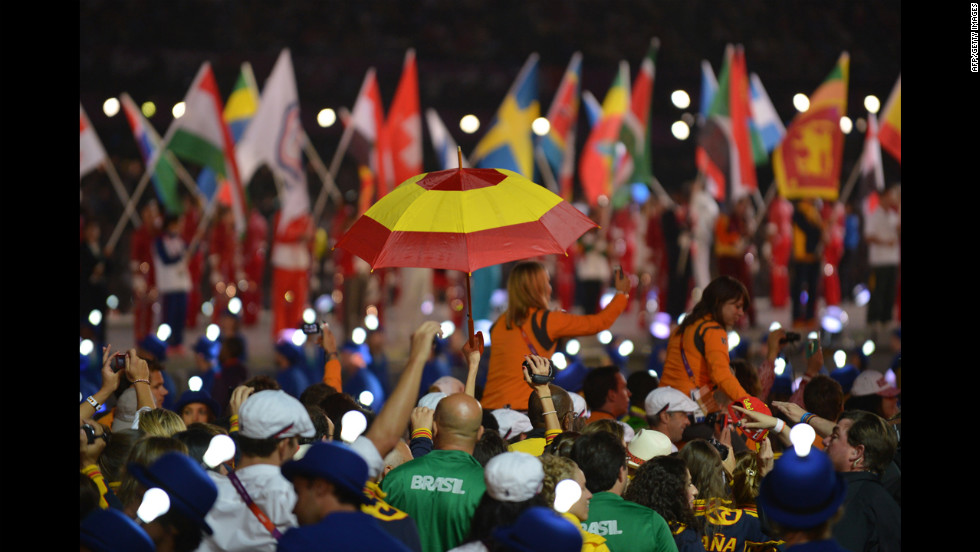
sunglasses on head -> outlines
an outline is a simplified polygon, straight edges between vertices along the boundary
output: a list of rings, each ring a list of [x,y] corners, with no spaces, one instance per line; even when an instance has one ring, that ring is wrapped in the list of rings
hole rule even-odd
[[[106,432],[102,432],[101,434],[96,434],[94,427],[88,424],[83,424],[81,428],[85,431],[87,438],[87,442],[90,446],[95,443],[96,439],[102,439],[108,444],[110,439],[110,435]]]

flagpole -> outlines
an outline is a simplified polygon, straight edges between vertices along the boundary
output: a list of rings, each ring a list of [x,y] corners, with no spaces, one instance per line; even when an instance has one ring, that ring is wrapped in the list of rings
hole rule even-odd
[[[844,189],[841,193],[840,202],[845,204],[849,198],[850,193],[851,193],[860,173],[861,164],[860,159],[854,166],[845,185]]]
[[[135,209],[135,205],[141,197],[162,156],[172,139],[175,128],[172,123],[162,141],[152,155],[138,184],[112,234],[108,242],[107,247],[114,248],[121,235],[125,225],[125,219],[133,213]]]
[[[329,174],[333,180],[339,170],[339,166],[349,146],[352,136],[354,128],[350,124],[346,125],[337,149],[334,154],[329,170]],[[317,199],[314,214],[314,222],[318,221],[325,206],[325,195],[327,192],[327,188],[323,187]],[[346,108],[341,108],[341,121],[350,116]]]
[[[332,174],[327,170],[320,157],[313,146],[308,136],[305,131],[302,131],[304,142],[304,148],[314,169],[320,177],[324,187],[317,199],[317,204],[314,210],[317,214],[317,218],[324,207],[323,203],[327,200],[323,192],[324,190],[330,194],[334,201],[338,204],[342,202],[342,196],[337,187]]]
[[[125,188],[110,158],[106,154],[106,160],[104,164],[111,183],[124,206],[128,205],[130,199],[126,193]],[[134,211],[130,216],[130,217],[135,227],[140,227],[141,221]]]
[[[769,206],[774,198],[777,188],[776,182],[774,180],[770,185],[766,195],[763,201],[763,205],[755,219],[755,231],[757,232],[768,211]]]
[[[555,194],[560,196],[561,194],[557,184],[556,179],[546,158],[543,152],[540,148],[535,148],[535,155],[541,168],[542,174],[546,183],[546,187]]]
[[[153,172],[148,169],[144,173],[135,190],[133,195],[130,200],[126,205],[124,212],[117,224],[107,243],[106,247],[113,250],[125,226],[126,219],[135,213],[135,205],[139,200],[148,183]],[[152,168],[155,168],[155,163]]]

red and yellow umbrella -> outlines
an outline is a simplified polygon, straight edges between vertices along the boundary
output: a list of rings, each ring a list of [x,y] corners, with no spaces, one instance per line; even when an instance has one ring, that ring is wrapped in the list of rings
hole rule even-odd
[[[471,169],[459,168],[420,174],[405,181],[367,210],[340,239],[336,245],[366,260],[372,268],[391,267],[416,267],[457,270],[470,274],[479,268],[542,255],[563,254],[583,233],[598,225],[556,194],[513,171],[502,169]]]

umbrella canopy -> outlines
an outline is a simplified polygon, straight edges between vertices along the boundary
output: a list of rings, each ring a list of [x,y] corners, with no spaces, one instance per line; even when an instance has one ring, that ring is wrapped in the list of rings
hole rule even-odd
[[[515,172],[503,169],[473,169],[459,168],[420,174],[408,179],[368,209],[341,238],[337,245],[367,261],[372,268],[391,267],[419,267],[457,270],[469,273],[486,266],[548,254],[563,254],[583,233],[598,225],[554,193]]]

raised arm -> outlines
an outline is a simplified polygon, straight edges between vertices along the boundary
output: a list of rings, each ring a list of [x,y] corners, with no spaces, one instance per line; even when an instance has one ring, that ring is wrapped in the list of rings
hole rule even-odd
[[[441,333],[440,324],[434,321],[426,321],[413,333],[408,361],[394,390],[366,433],[366,437],[372,441],[382,457],[386,456],[395,446],[405,431],[406,427],[406,420],[409,420],[418,399],[418,392],[425,363],[431,353],[433,338]]]
[[[323,382],[338,391],[342,391],[342,382],[341,365],[335,336],[330,329],[328,323],[321,323],[321,346],[325,353],[325,360]]]
[[[525,380],[538,396],[542,405],[542,411],[545,424],[546,433],[561,432],[561,426],[551,394],[549,383],[539,384],[532,383],[531,374],[546,376],[550,373],[550,362],[547,358],[535,355],[526,355],[525,358],[531,369],[530,374],[527,368],[523,368],[523,375]]]
[[[114,356],[111,350],[111,344],[103,348],[101,376],[102,374],[102,385],[99,391],[89,397],[80,404],[80,418],[85,419],[94,418],[98,408],[105,404],[108,399],[118,389],[120,374],[112,366]]]

